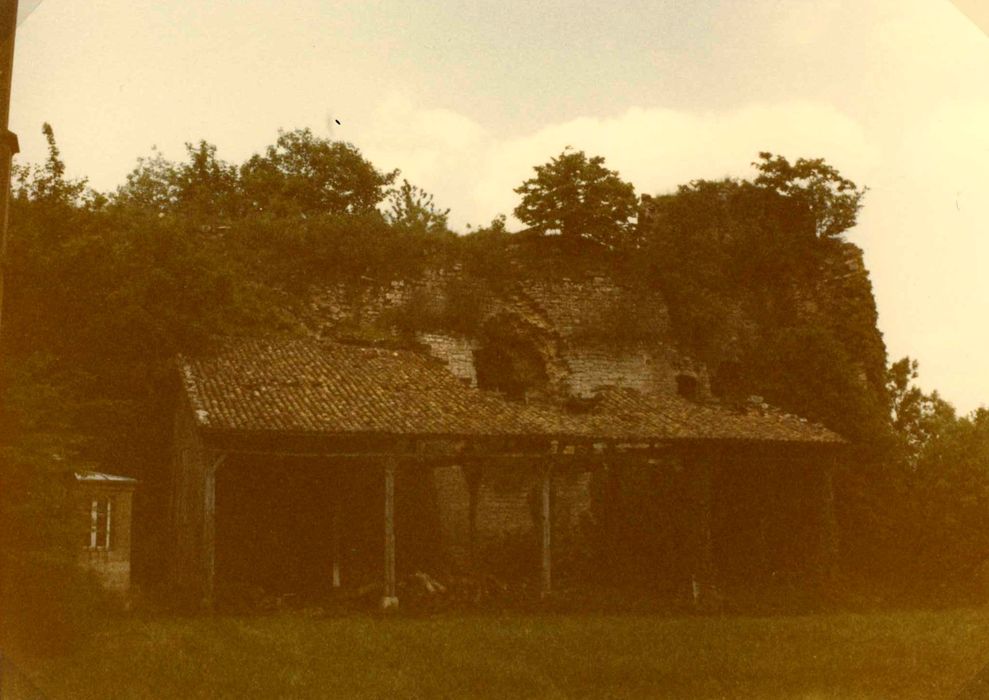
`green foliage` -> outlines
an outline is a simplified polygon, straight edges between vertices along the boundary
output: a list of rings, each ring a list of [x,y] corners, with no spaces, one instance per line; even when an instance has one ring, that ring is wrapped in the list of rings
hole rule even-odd
[[[914,563],[924,583],[935,588],[963,587],[983,599],[985,585],[989,582],[989,506],[989,412],[982,408],[969,417],[958,419],[943,401],[941,407],[926,417],[928,438],[919,452],[911,481],[916,507],[914,548],[916,555]]]
[[[218,220],[227,220],[240,214],[247,208],[242,196],[237,168],[217,157],[217,146],[201,141],[197,144],[185,143],[187,160],[180,163],[170,162],[155,148],[150,156],[139,158],[136,168],[127,175],[126,183],[115,192],[110,201],[118,208],[125,208],[130,216],[174,214],[208,227]]]
[[[909,595],[916,599],[945,598],[970,602],[983,601],[989,579],[989,450],[989,412],[982,408],[965,417],[958,417],[953,407],[935,392],[925,393],[912,382],[918,375],[918,363],[907,356],[892,364],[887,372],[895,446],[887,452],[880,492],[873,483],[861,485],[860,494],[873,493],[873,506],[883,521],[885,552],[874,552],[872,559],[886,566],[884,573],[896,577]]]
[[[113,197],[114,203],[151,214],[163,214],[176,208],[179,201],[179,182],[178,165],[166,159],[157,148],[153,148],[150,156],[138,158],[137,166],[126,176],[126,183],[117,189]]]
[[[198,220],[208,220],[214,217],[227,217],[235,215],[241,206],[237,171],[235,167],[219,159],[216,154],[216,146],[201,140],[197,145],[186,143],[188,162],[179,165],[176,171],[176,182],[178,194],[178,204],[183,214]]]
[[[377,321],[378,330],[397,328],[400,333],[410,336],[420,331],[443,331],[475,336],[480,330],[487,293],[485,286],[458,279],[454,279],[442,284],[440,288],[420,287],[413,290],[406,302],[392,309],[386,310]]]
[[[768,152],[760,152],[758,161],[754,164],[760,172],[754,184],[782,195],[798,204],[816,235],[822,238],[832,238],[840,236],[854,226],[867,188],[860,188],[823,160],[799,158],[792,164],[783,156],[775,156]]]
[[[527,180],[515,190],[523,199],[513,212],[520,220],[541,233],[558,232],[567,239],[587,238],[611,245],[620,244],[631,230],[629,220],[635,216],[637,203],[633,186],[619,178],[618,173],[604,168],[604,158],[599,156],[588,158],[584,152],[565,150],[546,164],[533,167],[537,175]]]
[[[667,298],[677,334],[688,348],[715,366],[735,331],[732,326],[740,314],[755,320],[759,327],[771,328],[794,323],[797,319],[794,290],[810,288],[823,252],[818,244],[794,223],[794,207],[786,198],[745,181],[727,179],[718,181],[694,181],[678,188],[677,193],[647,200],[645,217],[638,230],[639,247],[631,253],[645,278],[642,283],[660,288]]]
[[[174,164],[154,149],[151,156],[139,159],[138,164],[112,198],[113,204],[147,214],[174,214],[209,228],[249,215],[277,218],[292,217],[304,218],[323,215],[369,215],[384,198],[398,172],[381,173],[352,145],[315,136],[308,128],[280,133],[276,143],[268,147],[263,155],[256,154],[238,168],[218,157],[216,146],[205,141],[186,144],[187,160]]]
[[[703,358],[714,371],[724,362],[740,363],[739,391],[766,396],[774,404],[824,423],[852,438],[874,441],[888,423],[884,383],[885,355],[875,324],[875,306],[866,276],[849,281],[846,266],[847,245],[834,238],[853,223],[863,191],[821,160],[800,160],[794,165],[764,152],[755,180],[694,181],[679,188],[675,194],[646,199],[639,227],[637,248],[630,253],[639,268],[641,284],[659,288],[667,299],[676,335],[691,352]]]
[[[449,209],[441,210],[436,208],[432,195],[403,179],[401,187],[391,190],[388,195],[389,210],[384,214],[391,225],[404,230],[422,234],[426,233],[436,235],[449,234],[448,221]]]
[[[239,169],[244,198],[252,211],[270,216],[337,214],[369,214],[385,198],[388,186],[392,184],[398,172],[382,173],[363,157],[358,149],[350,144],[316,137],[310,129],[299,129],[288,132],[280,131],[276,143],[268,147],[264,155],[254,155]]]
[[[118,465],[142,480],[136,569],[150,566],[139,557],[160,543],[170,430],[172,359],[177,352],[196,352],[218,333],[298,332],[313,285],[419,278],[428,269],[458,267],[467,283],[449,286],[441,299],[417,298],[393,320],[408,330],[439,329],[478,333],[485,290],[503,293],[522,276],[578,274],[607,265],[638,294],[663,293],[680,343],[716,371],[722,362],[734,363],[738,395],[759,394],[774,404],[826,424],[858,442],[855,467],[839,477],[846,550],[859,570],[934,587],[939,576],[974,581],[989,545],[989,419],[985,411],[960,419],[943,399],[913,387],[917,366],[907,358],[887,367],[867,277],[843,273],[851,246],[839,239],[855,222],[864,192],[821,160],[789,161],[763,153],[754,180],[695,181],[650,201],[634,232],[628,222],[635,213],[634,191],[598,159],[565,150],[516,190],[524,198],[516,214],[535,229],[531,234],[508,234],[503,216],[465,237],[453,237],[431,196],[407,182],[390,189],[396,173],[381,173],[351,145],[318,138],[306,129],[280,133],[276,143],[238,168],[223,161],[209,143],[188,144],[186,161],[174,164],[156,153],[142,160],[109,202],[67,176],[51,127],[44,128],[50,151],[44,165],[17,168],[3,312],[3,410],[0,414],[0,534],[13,571],[61,577],[65,466],[93,462]],[[611,309],[589,332],[648,341],[651,323],[630,306]],[[488,363],[515,363],[528,372],[524,347],[513,357],[488,358]],[[8,577],[3,598],[16,587]],[[376,209],[389,197],[385,215]]]
[[[65,164],[55,140],[54,131],[50,124],[44,123],[42,128],[47,144],[48,155],[46,161],[40,165],[14,166],[12,173],[12,196],[16,199],[29,199],[40,203],[62,205],[75,205],[80,203],[87,188],[87,179],[69,179],[65,177]]]
[[[750,391],[764,396],[767,401],[804,417],[827,425],[855,442],[873,444],[880,442],[886,432],[885,405],[859,376],[855,359],[828,329],[812,323],[767,329],[760,342],[747,353],[742,362],[743,371]]]
[[[0,641],[8,650],[36,654],[61,652],[85,638],[93,614],[103,602],[92,582],[75,568],[77,534],[69,528],[74,514],[70,488],[71,469],[80,467],[79,454],[91,439],[76,428],[75,419],[85,408],[72,392],[73,377],[58,369],[50,357],[35,356],[24,362],[5,356],[0,367],[0,545]]]

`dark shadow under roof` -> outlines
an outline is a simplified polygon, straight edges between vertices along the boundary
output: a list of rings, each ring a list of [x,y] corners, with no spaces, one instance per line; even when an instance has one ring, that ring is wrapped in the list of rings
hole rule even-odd
[[[647,396],[631,390],[607,390],[585,411],[576,413],[546,404],[518,404],[491,392],[471,388],[452,375],[440,361],[418,352],[295,339],[240,339],[223,341],[213,352],[195,357],[179,357],[179,368],[197,425],[204,431],[302,433],[328,435],[367,435],[477,437],[509,436],[631,441],[674,440],[732,440],[801,443],[841,443],[845,440],[829,430],[777,410],[758,407],[735,409],[713,404],[698,404],[676,396]]]

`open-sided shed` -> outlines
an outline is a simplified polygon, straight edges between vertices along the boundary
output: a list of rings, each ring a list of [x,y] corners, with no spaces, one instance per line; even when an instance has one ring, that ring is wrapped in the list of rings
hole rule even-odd
[[[800,463],[815,483],[816,561],[825,572],[834,566],[837,549],[831,474],[843,438],[823,428],[766,406],[728,407],[671,396],[649,396],[630,390],[604,389],[595,397],[559,405],[513,402],[493,393],[471,388],[448,372],[442,363],[419,352],[306,340],[246,339],[222,341],[210,354],[178,358],[184,394],[176,412],[172,502],[175,548],[172,567],[178,584],[212,603],[217,576],[217,473],[227,469],[232,483],[252,478],[247,464],[276,460],[308,459],[337,470],[352,466],[380,480],[383,551],[384,606],[396,605],[396,473],[418,474],[453,465],[472,475],[510,467],[530,470],[538,480],[539,573],[542,593],[549,594],[552,585],[554,475],[649,463],[674,456],[689,479],[693,507],[690,531],[693,581],[709,579],[713,565],[710,513],[712,471],[746,450]],[[339,586],[341,554],[340,490],[330,488],[323,509],[332,522],[324,552],[327,577]],[[476,488],[469,488],[470,551],[473,555]]]

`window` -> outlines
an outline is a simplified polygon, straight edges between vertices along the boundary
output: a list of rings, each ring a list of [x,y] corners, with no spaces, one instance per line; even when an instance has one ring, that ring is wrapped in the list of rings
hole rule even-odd
[[[111,550],[112,518],[113,514],[112,499],[108,498],[92,499],[90,513],[90,528],[86,544],[87,548],[95,550]]]

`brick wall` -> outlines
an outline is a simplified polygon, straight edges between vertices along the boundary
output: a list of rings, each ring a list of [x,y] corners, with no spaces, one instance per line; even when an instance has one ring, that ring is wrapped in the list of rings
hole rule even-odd
[[[433,487],[435,492],[440,525],[440,534],[449,565],[456,570],[466,570],[469,564],[469,493],[467,481],[461,467],[457,466],[436,467],[432,472]]]
[[[500,577],[535,576],[538,571],[539,532],[538,527],[541,482],[537,473],[531,468],[505,469],[481,469],[476,503],[475,544],[479,569]],[[468,481],[461,467],[453,466],[433,469],[433,482],[437,497],[443,544],[453,570],[466,571],[470,564],[470,499]],[[578,525],[583,518],[589,517],[591,508],[590,473],[567,472],[553,475],[552,522],[553,557],[558,562],[569,559],[574,549],[580,545]]]
[[[452,374],[461,379],[473,387],[477,387],[477,377],[473,354],[479,345],[476,340],[456,335],[433,332],[421,332],[416,335],[418,341],[429,348],[432,355],[444,361]]]
[[[673,369],[663,357],[644,349],[632,350],[610,349],[602,344],[578,346],[565,355],[571,371],[566,383],[569,394],[580,397],[590,397],[601,387],[610,386],[636,389],[644,393],[676,392],[676,387]]]

